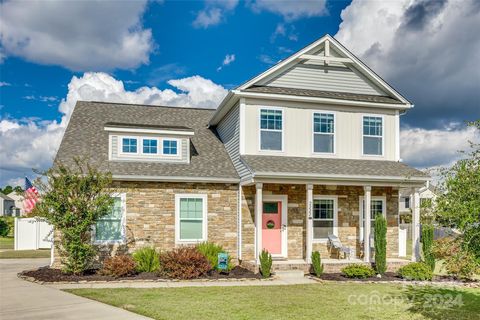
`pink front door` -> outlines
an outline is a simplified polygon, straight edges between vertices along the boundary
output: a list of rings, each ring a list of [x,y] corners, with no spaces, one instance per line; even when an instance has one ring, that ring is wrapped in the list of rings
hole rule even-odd
[[[280,255],[282,252],[282,214],[281,201],[274,201],[270,202],[263,202],[262,223],[262,241],[263,249],[265,249],[271,254],[275,254]]]

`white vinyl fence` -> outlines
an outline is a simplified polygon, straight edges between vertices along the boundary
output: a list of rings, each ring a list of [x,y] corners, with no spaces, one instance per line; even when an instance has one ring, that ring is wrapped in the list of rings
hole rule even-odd
[[[52,247],[53,237],[53,226],[44,221],[34,218],[15,218],[14,237],[14,250],[26,250],[49,249]]]

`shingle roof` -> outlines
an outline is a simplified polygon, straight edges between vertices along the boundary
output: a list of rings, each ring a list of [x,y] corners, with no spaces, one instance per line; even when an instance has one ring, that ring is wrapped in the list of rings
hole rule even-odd
[[[345,100],[349,100],[365,102],[381,103],[396,104],[402,104],[402,102],[396,99],[392,98],[388,96],[381,96],[364,94],[360,94],[341,92],[325,91],[306,89],[290,88],[267,86],[252,86],[243,91],[250,92],[276,94],[290,95],[312,97],[325,98]]]
[[[408,177],[427,177],[427,175],[420,171],[410,167],[402,163],[393,161],[373,160],[338,159],[328,158],[285,157],[281,156],[267,156],[243,155],[241,158],[253,172],[255,174],[263,173],[288,174],[298,174],[300,175],[309,174],[321,176],[340,175],[344,176],[387,177],[407,178]]]
[[[230,179],[239,179],[238,175],[222,143],[213,131],[207,128],[208,121],[211,117],[214,111],[213,109],[203,109],[134,105],[115,103],[91,102],[78,101],[76,105],[63,138],[55,160],[70,164],[75,156],[86,157],[101,170],[108,170],[114,175],[164,176]],[[150,126],[181,127],[191,128],[195,132],[191,140],[191,164],[160,163],[156,162],[116,161],[108,161],[108,133],[104,129],[105,123],[132,123]]]

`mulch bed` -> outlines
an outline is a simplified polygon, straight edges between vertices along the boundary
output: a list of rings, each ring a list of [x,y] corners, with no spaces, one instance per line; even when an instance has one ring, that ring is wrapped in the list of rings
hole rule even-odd
[[[129,276],[117,277],[99,274],[97,270],[88,270],[82,275],[65,274],[59,269],[55,269],[47,267],[43,267],[35,270],[23,271],[18,275],[22,277],[30,277],[41,282],[68,282],[101,281],[110,281],[133,280],[139,281],[150,280],[170,280],[168,277],[154,273],[141,273]],[[221,273],[217,271],[211,271],[206,275],[198,279],[258,279],[262,278],[260,274],[256,274],[246,269],[236,265],[229,273]]]

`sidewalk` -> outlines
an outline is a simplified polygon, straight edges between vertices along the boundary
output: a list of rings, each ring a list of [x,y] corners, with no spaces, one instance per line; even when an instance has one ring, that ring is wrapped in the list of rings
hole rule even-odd
[[[144,320],[148,318],[117,308],[98,302],[76,296],[53,288],[22,280],[17,277],[17,273],[24,270],[36,268],[41,266],[48,265],[50,259],[0,259],[0,319],[4,320],[17,319],[33,319],[37,320],[66,319],[78,320],[82,319],[109,320],[116,320],[120,319],[131,320]]]

